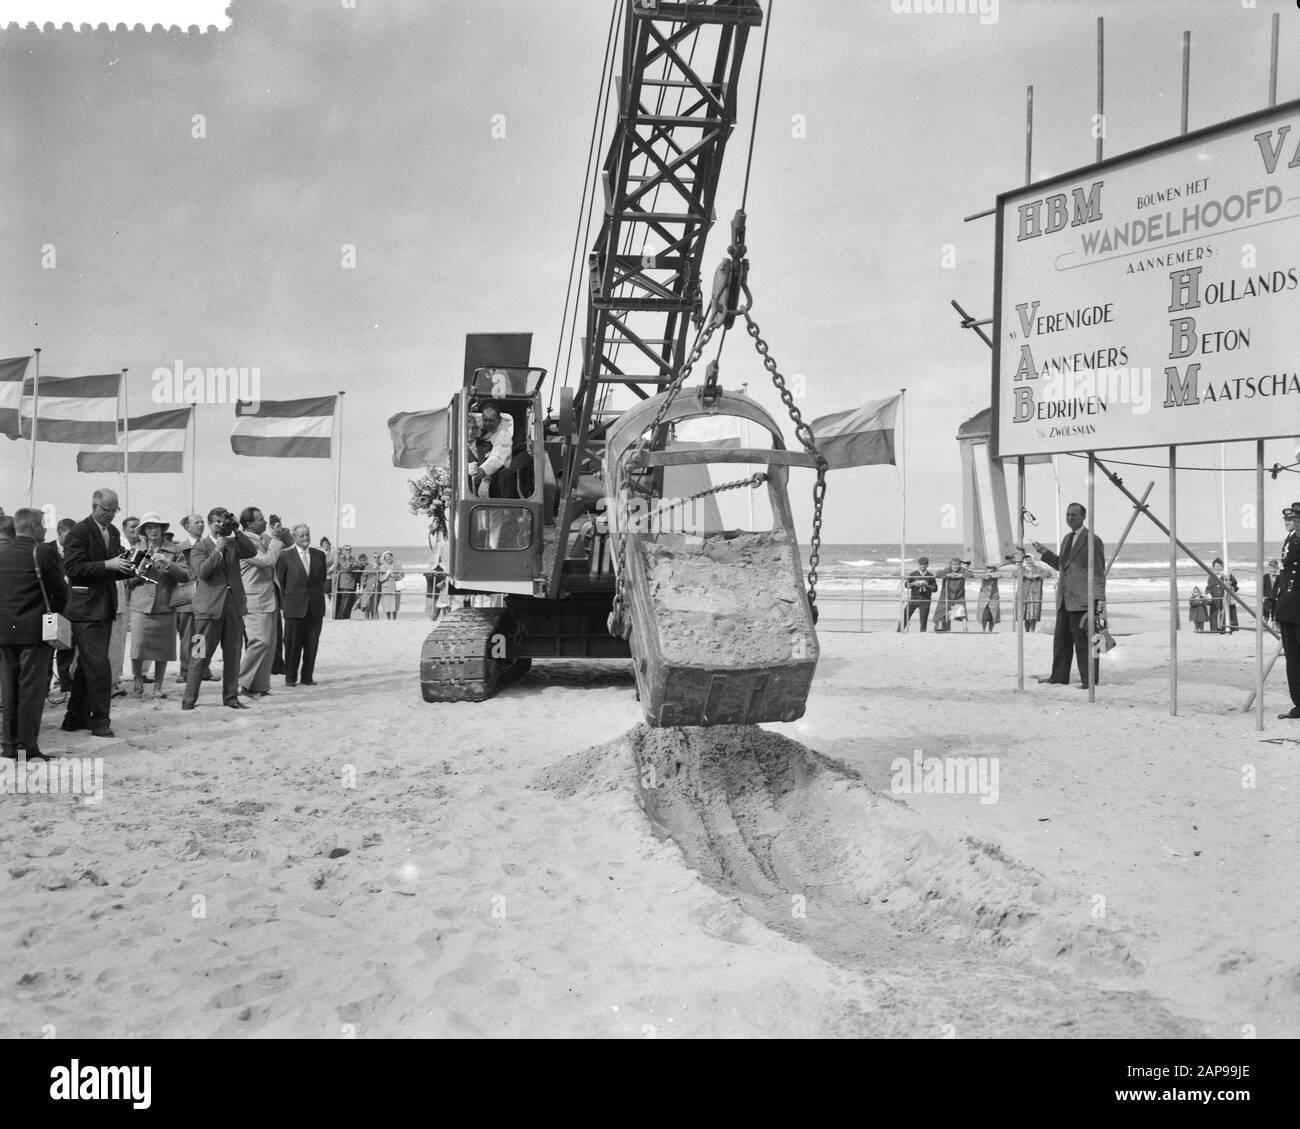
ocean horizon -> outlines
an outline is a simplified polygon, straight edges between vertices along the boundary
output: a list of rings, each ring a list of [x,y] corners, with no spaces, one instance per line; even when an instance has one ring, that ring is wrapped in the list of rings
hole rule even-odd
[[[931,570],[936,572],[945,567],[949,559],[962,554],[961,544],[948,542],[920,542],[908,545],[906,562],[900,562],[900,545],[896,543],[832,543],[822,545],[819,570],[822,574],[868,578],[890,578],[898,575],[901,563],[910,571],[922,555],[929,557]],[[1131,579],[1167,577],[1169,558],[1167,541],[1143,542],[1128,540],[1112,569]],[[432,554],[427,545],[371,545],[352,543],[354,555],[365,553],[373,561],[377,553],[391,550],[405,572],[423,572],[431,564]],[[1253,575],[1256,568],[1254,540],[1229,542],[1227,559],[1230,570],[1240,576]],[[1192,541],[1186,545],[1208,565],[1216,557],[1223,556],[1221,542]],[[1201,571],[1192,559],[1180,551],[1178,561],[1179,573]],[[1280,538],[1265,541],[1265,561],[1280,554]],[[803,544],[800,551],[806,566],[810,546]],[[1107,554],[1113,553],[1113,541],[1107,541]]]

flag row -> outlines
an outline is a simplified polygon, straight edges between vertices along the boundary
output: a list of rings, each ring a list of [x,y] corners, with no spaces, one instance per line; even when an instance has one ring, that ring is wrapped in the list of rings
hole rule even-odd
[[[10,438],[79,445],[77,470],[87,472],[181,473],[195,406],[173,408],[125,419],[120,416],[123,373],[74,377],[26,377],[30,356],[0,360],[0,434]],[[283,401],[237,402],[230,440],[234,454],[253,457],[332,458],[338,397],[334,395]]]
[[[810,424],[816,444],[832,469],[883,464],[896,466],[895,443],[896,419],[901,401],[900,394],[868,402],[859,407],[819,417]],[[449,415],[447,409],[396,413],[388,421],[393,447],[393,466],[411,469],[427,465],[439,466],[449,459]],[[739,446],[738,419],[733,416],[711,419],[692,419],[679,431],[678,440],[682,445],[717,447]]]

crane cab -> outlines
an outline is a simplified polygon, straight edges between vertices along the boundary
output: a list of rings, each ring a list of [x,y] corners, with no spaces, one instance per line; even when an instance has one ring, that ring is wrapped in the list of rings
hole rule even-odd
[[[453,503],[449,508],[449,575],[457,590],[531,595],[542,567],[544,497],[548,472],[543,445],[541,387],[546,370],[527,366],[484,366],[475,369],[453,399],[450,412],[450,450]],[[487,465],[492,472],[476,482],[474,471]]]

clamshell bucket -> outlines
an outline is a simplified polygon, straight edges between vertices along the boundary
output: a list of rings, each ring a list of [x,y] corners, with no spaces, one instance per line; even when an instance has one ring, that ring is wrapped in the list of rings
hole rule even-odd
[[[795,720],[804,714],[819,652],[787,490],[788,470],[793,465],[816,467],[814,455],[785,450],[778,425],[761,406],[744,396],[721,393],[706,407],[695,389],[684,389],[672,399],[657,430],[638,451],[639,439],[652,427],[668,393],[652,397],[624,415],[607,435],[604,467],[611,546],[623,601],[616,603],[614,630],[629,640],[642,709],[648,723],[655,726],[707,726]],[[765,530],[710,528],[667,518],[736,477],[740,486],[766,485],[773,527]],[[738,416],[771,434],[771,448],[730,445],[735,441],[680,443],[665,440],[686,420]],[[706,467],[712,483],[686,499],[665,495],[665,484],[673,479],[673,468],[689,468],[698,484]],[[738,464],[759,465],[763,470],[748,482]]]

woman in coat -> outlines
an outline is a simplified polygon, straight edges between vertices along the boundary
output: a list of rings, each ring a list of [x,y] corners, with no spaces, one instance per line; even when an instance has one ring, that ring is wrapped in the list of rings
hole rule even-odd
[[[966,579],[974,579],[975,574],[965,567],[966,562],[954,557],[950,562],[949,567],[937,576],[939,587],[939,597],[936,616],[936,631],[950,631],[953,619],[961,622],[964,630],[968,630],[966,619],[965,584]]]
[[[1023,618],[1025,631],[1034,633],[1042,615],[1043,573],[1033,561],[1026,557],[1021,563],[1021,570],[1018,579],[1017,599],[1018,607]]]
[[[1196,632],[1203,632],[1210,617],[1210,610],[1211,600],[1203,595],[1200,588],[1196,585],[1193,589],[1189,602],[1189,618],[1193,624]]]
[[[358,584],[358,563],[352,555],[350,546],[343,546],[337,558],[335,572],[335,580],[337,587],[337,600],[335,610],[335,619],[350,619],[355,602]]]
[[[1000,622],[1000,603],[999,580],[996,566],[987,566],[985,575],[981,580],[977,606],[977,619],[981,626],[982,631],[992,632],[995,625]]]
[[[358,559],[358,601],[367,620],[375,619],[376,615],[377,585],[378,572],[377,565],[372,568],[367,554],[361,553]]]
[[[166,698],[163,687],[167,662],[176,660],[176,614],[169,603],[177,584],[189,580],[190,576],[175,547],[164,544],[163,537],[170,526],[155,513],[146,513],[140,523],[139,530],[147,556],[139,567],[138,575],[125,582],[130,589],[130,621],[131,659],[134,679],[133,696],[140,698],[144,693],[144,665],[152,660],[154,666],[152,699]]]
[[[394,554],[390,551],[384,551],[378,564],[377,584],[381,607],[387,619],[395,621],[400,605],[401,595],[399,585],[404,576],[402,569],[395,562]]]

